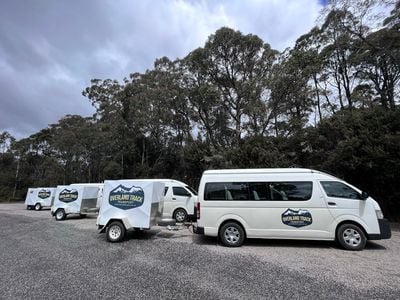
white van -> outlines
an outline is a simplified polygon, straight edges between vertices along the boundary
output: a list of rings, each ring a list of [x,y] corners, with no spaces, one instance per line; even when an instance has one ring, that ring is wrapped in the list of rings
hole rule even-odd
[[[79,214],[82,216],[92,213],[97,213],[101,205],[103,185],[102,183],[84,183],[82,184],[76,184],[57,186],[54,202],[51,208],[51,212],[57,221],[65,220],[66,216],[70,214]]]
[[[211,236],[218,236],[224,245],[233,247],[242,245],[245,238],[288,239],[330,240],[337,240],[343,248],[350,250],[362,250],[365,246],[367,240],[387,239],[391,237],[390,223],[384,218],[378,203],[362,191],[340,179],[322,172],[308,169],[288,168],[290,169],[245,169],[215,170],[205,171],[200,182],[197,206],[197,225],[194,232]]]
[[[25,203],[26,206],[28,210],[30,209],[34,209],[37,211],[41,210],[43,208],[47,207],[51,207],[53,200],[54,200],[55,188],[43,187],[39,188],[29,188],[26,196]]]
[[[184,222],[194,218],[194,207],[197,200],[197,192],[192,188],[186,184],[182,182],[176,180],[168,179],[157,179],[157,181],[162,181],[165,185],[164,198],[164,202],[163,219],[173,218],[178,222]]]

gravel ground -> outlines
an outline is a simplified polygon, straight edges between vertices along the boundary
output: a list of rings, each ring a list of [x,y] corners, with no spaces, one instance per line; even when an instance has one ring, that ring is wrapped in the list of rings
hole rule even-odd
[[[104,234],[98,234],[95,225],[95,216],[84,218],[70,218],[62,222],[56,222],[51,216],[49,210],[27,211],[22,204],[0,204],[0,299],[38,298],[43,299],[65,298],[69,299],[96,298],[163,299],[220,299],[313,298],[390,299],[400,299],[400,232],[394,231],[391,240],[369,242],[365,250],[360,252],[343,251],[332,242],[260,240],[249,240],[243,247],[234,249],[221,246],[216,239],[194,235],[186,228],[176,231],[169,231],[165,228],[157,227],[142,233],[130,232],[126,241],[119,244],[107,243]]]

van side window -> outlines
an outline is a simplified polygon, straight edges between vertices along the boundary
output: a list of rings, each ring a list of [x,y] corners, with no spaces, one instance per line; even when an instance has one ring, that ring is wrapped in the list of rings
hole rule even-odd
[[[266,201],[270,200],[275,201],[305,201],[310,199],[312,195],[312,182],[249,182],[251,183],[243,182],[221,182],[217,183],[206,183],[204,195],[204,200],[225,200],[230,201],[234,200],[241,201],[245,200],[256,201]]]
[[[297,201],[305,201],[310,199],[312,195],[312,182],[269,182],[270,200]]]
[[[167,194],[169,187],[165,187],[164,192],[164,196]]]
[[[252,182],[254,183],[249,183],[250,195],[250,200],[254,200],[257,201],[262,200],[260,201],[270,200],[269,192],[268,191],[268,187],[267,183],[263,182]]]
[[[327,195],[329,197],[345,198],[350,199],[361,199],[360,195],[357,191],[346,185],[340,182],[332,181],[321,181],[321,184]]]
[[[176,196],[183,196],[187,197],[192,195],[187,191],[187,190],[182,187],[173,187],[173,194]]]

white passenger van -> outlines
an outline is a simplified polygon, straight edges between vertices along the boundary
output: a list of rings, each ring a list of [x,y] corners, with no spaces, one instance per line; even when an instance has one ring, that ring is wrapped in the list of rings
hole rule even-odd
[[[30,209],[34,209],[37,211],[41,210],[43,208],[47,207],[51,207],[53,200],[54,200],[55,188],[43,187],[39,188],[29,188],[26,196],[25,203],[26,206],[28,210]]]
[[[378,203],[362,191],[340,179],[322,172],[308,169],[288,168],[290,169],[247,169],[213,170],[205,171],[200,182],[197,206],[197,225],[194,232],[211,236],[218,236],[224,245],[233,247],[242,245],[245,238],[288,239],[330,240],[337,240],[343,248],[350,250],[362,250],[365,246],[367,240],[387,239],[391,237],[390,225],[383,215]]]

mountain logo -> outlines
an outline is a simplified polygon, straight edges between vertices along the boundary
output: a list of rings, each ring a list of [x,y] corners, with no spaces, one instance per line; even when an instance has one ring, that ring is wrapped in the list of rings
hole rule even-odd
[[[297,228],[307,226],[312,224],[312,216],[310,212],[308,210],[302,209],[297,210],[287,209],[282,215],[281,217],[283,224]]]
[[[51,191],[49,190],[41,189],[38,193],[38,197],[42,199],[45,199],[50,197],[51,193]]]
[[[134,186],[130,187],[126,187],[122,185],[119,185],[109,193],[109,203],[113,206],[121,209],[126,210],[139,207],[144,204],[144,192],[142,188]]]
[[[75,201],[78,197],[78,191],[75,189],[70,189],[72,190],[66,189],[65,189],[61,191],[59,195],[59,200],[63,202],[67,203]]]

